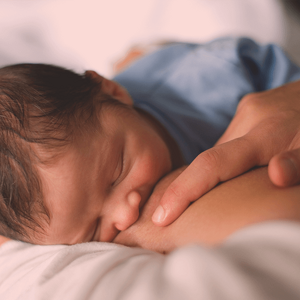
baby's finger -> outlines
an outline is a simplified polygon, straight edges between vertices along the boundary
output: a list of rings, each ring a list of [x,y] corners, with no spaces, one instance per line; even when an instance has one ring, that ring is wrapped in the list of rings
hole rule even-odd
[[[272,158],[269,164],[268,170],[270,179],[275,185],[283,187],[291,186],[300,183],[300,148],[293,150],[281,153],[277,155]]]
[[[260,161],[260,154],[263,150],[262,147],[253,136],[245,136],[217,146],[202,153],[171,183],[161,200],[160,205],[155,212],[152,219],[155,224],[161,226],[165,226],[173,222],[187,207],[191,203],[200,197],[220,182],[228,180],[243,173],[256,165],[268,164]]]

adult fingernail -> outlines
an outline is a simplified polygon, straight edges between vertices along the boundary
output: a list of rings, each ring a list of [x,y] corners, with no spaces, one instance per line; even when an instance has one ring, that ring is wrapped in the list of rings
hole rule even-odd
[[[283,170],[285,179],[287,183],[293,183],[297,181],[298,179],[298,172],[296,166],[294,162],[291,158],[284,158],[280,160],[280,163]]]
[[[152,217],[153,222],[160,223],[164,220],[165,216],[165,212],[162,206],[159,205],[156,209]]]

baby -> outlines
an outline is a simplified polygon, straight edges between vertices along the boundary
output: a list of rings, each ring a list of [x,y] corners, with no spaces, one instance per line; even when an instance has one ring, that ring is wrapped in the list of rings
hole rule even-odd
[[[48,65],[21,64],[5,67],[0,70],[1,107],[1,185],[2,197],[0,201],[0,234],[11,238],[39,244],[71,244],[92,241],[111,241],[119,231],[126,229],[138,219],[139,211],[149,196],[156,182],[167,173],[183,164],[180,151],[167,131],[152,117],[143,111],[133,108],[133,103],[128,93],[118,84],[102,77],[95,72],[87,71],[83,76],[61,68]]]

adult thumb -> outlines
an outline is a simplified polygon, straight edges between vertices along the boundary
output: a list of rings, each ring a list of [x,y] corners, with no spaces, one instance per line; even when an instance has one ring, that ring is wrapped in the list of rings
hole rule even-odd
[[[269,163],[268,171],[270,180],[276,185],[282,187],[286,187],[294,185],[300,183],[300,148],[289,151],[283,152],[274,156]]]

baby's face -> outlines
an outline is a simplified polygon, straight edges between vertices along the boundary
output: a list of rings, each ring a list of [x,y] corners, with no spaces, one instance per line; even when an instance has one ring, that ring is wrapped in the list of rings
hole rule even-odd
[[[101,124],[99,128],[82,137],[52,166],[39,166],[44,196],[44,201],[50,213],[50,224],[43,223],[45,234],[32,236],[31,242],[41,244],[72,244],[93,241],[112,241],[119,231],[125,230],[138,219],[140,210],[149,197],[154,186],[158,180],[172,169],[172,165],[169,151],[165,143],[157,132],[152,127],[130,104],[128,94],[110,86],[114,97],[128,105],[128,107],[103,105],[100,114]]]

